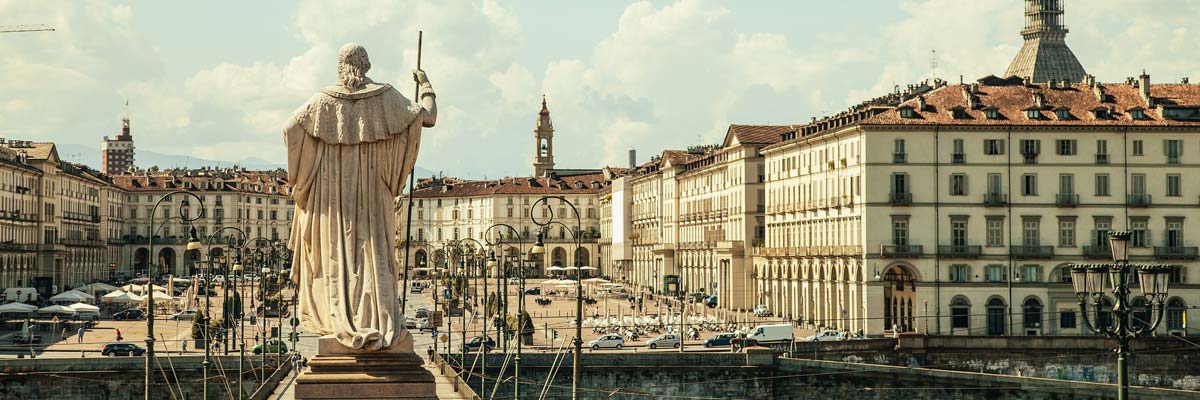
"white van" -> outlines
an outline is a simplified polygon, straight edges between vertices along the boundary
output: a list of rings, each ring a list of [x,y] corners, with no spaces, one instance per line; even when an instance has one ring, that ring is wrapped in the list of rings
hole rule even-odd
[[[763,344],[772,343],[783,343],[793,341],[794,337],[792,326],[788,324],[780,324],[778,325],[762,325],[755,327],[747,337],[747,339],[751,339]]]

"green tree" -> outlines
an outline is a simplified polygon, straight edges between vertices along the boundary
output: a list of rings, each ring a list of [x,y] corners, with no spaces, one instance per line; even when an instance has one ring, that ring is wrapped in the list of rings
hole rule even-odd
[[[205,321],[206,315],[204,311],[198,311],[195,315],[193,319],[193,324],[191,330],[191,337],[194,339],[204,339],[204,331],[207,325]]]

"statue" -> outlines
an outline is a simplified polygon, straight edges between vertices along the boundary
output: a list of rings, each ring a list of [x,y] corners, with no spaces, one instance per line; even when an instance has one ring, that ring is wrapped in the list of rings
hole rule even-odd
[[[295,212],[290,245],[295,252],[291,279],[297,284],[299,320],[304,329],[330,339],[353,352],[394,352],[413,353],[412,337],[404,328],[405,318],[398,304],[397,279],[399,274],[392,248],[395,236],[393,199],[401,195],[416,160],[422,127],[433,127],[436,121],[436,100],[426,74],[418,68],[412,72],[420,90],[417,101],[413,103],[388,84],[375,83],[365,75],[371,67],[366,50],[358,44],[346,44],[338,53],[338,82],[321,90],[300,107],[284,127],[288,158],[288,173],[294,188]],[[320,353],[327,349],[322,342]]]

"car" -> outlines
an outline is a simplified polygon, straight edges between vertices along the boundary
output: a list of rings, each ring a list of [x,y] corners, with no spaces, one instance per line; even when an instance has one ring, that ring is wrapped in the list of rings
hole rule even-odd
[[[405,321],[405,327],[406,329],[415,330],[417,329],[417,321],[413,318],[406,318]]]
[[[174,314],[169,317],[170,320],[193,320],[197,313],[197,310],[185,310]]]
[[[715,294],[704,299],[704,304],[709,308],[713,308],[717,307],[718,303],[718,298]]]
[[[410,293],[422,293],[425,287],[426,286],[419,282],[412,282],[411,286],[410,287]]]
[[[537,287],[529,289],[528,288],[525,292],[526,295],[541,295],[541,289]]]
[[[463,347],[465,351],[476,351],[482,348],[484,353],[490,352],[492,350],[496,347],[496,342],[490,337],[485,338],[482,336],[475,336],[469,342],[464,343]]]
[[[589,347],[593,350],[597,350],[601,348],[614,348],[619,350],[623,348],[625,339],[622,336],[614,334],[608,334],[589,341],[587,345]]]
[[[415,312],[415,317],[418,318],[428,318],[428,309],[424,308],[417,308]]]
[[[791,324],[774,324],[770,325],[760,325],[752,329],[747,338],[761,344],[780,343],[786,343],[794,340],[794,333]]]
[[[753,314],[758,317],[766,317],[773,316],[768,306],[764,304],[757,304],[753,310]]]
[[[725,347],[730,346],[732,340],[738,336],[733,333],[721,333],[709,338],[704,341],[704,347],[708,348],[717,347]]]
[[[678,335],[672,334],[663,334],[647,341],[647,346],[651,349],[655,349],[662,347],[679,348],[681,345],[681,341]]]
[[[223,284],[226,280],[224,275],[215,275],[211,281],[215,284]]]
[[[31,337],[27,337],[23,335],[18,333],[11,338],[11,342],[14,344],[38,344],[42,342],[42,339],[40,335],[32,335]]]
[[[844,340],[844,332],[836,330],[824,330],[815,335],[809,336],[804,339],[806,341],[816,342],[829,341],[837,341]]]
[[[112,320],[141,320],[145,319],[145,313],[141,309],[133,308],[129,308],[112,314]]]
[[[265,349],[267,353],[276,354],[282,354],[287,353],[288,349],[284,341],[279,339],[271,339],[266,344]],[[253,347],[252,350],[253,354],[262,354],[264,351],[264,346],[260,344]]]
[[[508,283],[511,284],[520,284],[521,280],[519,277],[511,277],[508,279]]]
[[[429,323],[429,318],[425,317],[415,318],[415,322],[416,328],[420,331],[429,330],[433,330],[433,327]]]
[[[107,343],[101,352],[101,354],[105,356],[141,356],[145,354],[146,349],[132,343],[119,342]]]

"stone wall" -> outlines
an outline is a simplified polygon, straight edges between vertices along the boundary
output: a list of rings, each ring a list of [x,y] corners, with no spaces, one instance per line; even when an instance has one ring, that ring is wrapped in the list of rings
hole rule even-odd
[[[0,360],[0,400],[64,399],[107,400],[143,399],[145,357],[119,357],[95,358],[49,358]],[[158,367],[154,372],[154,389],[152,395],[155,399],[201,398],[203,387],[203,356],[186,356],[158,357]],[[212,356],[208,399],[237,398],[239,356]],[[242,385],[244,396],[248,399],[258,386],[261,358],[247,355],[243,365],[244,377]],[[267,376],[274,372],[274,359],[267,358]]]

